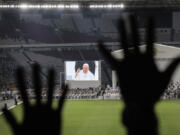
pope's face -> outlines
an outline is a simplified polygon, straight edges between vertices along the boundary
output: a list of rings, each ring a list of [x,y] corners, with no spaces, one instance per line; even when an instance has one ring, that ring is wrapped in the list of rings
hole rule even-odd
[[[84,65],[83,68],[83,73],[87,73],[89,69],[90,68],[86,65]]]

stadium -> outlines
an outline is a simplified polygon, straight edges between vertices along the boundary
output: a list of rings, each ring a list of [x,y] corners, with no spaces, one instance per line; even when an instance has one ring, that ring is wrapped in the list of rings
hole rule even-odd
[[[180,0],[83,0],[31,0],[27,1],[23,0],[0,0],[0,134],[5,135],[12,135],[13,131],[8,123],[2,110],[5,107],[13,113],[19,123],[23,120],[23,99],[22,94],[17,86],[16,73],[19,66],[25,69],[25,75],[26,92],[30,101],[33,103],[37,96],[34,90],[34,83],[32,80],[32,68],[35,63],[41,65],[40,77],[42,85],[41,99],[46,101],[48,88],[48,70],[52,68],[55,70],[55,83],[53,97],[53,107],[56,108],[58,101],[63,94],[63,84],[68,84],[68,91],[65,97],[66,102],[63,112],[62,135],[80,135],[87,134],[89,135],[128,134],[127,127],[123,123],[123,111],[126,105],[124,101],[120,85],[121,83],[118,78],[116,70],[112,68],[111,64],[99,49],[98,41],[103,41],[106,49],[113,57],[120,61],[124,59],[124,49],[121,40],[123,40],[118,28],[119,19],[123,18],[127,28],[128,41],[132,35],[128,15],[134,14],[138,25],[138,31],[141,42],[139,47],[141,52],[145,52],[146,46],[146,39],[147,25],[149,17],[153,17],[155,22],[155,28],[154,59],[158,69],[162,72],[165,71],[169,64],[180,55]],[[180,126],[180,71],[178,65],[176,70],[164,91],[161,95],[159,101],[155,106],[155,111],[159,120],[158,133],[165,135],[179,135],[180,131],[179,124]],[[128,73],[127,77],[131,81],[132,75]],[[84,72],[88,72],[88,76],[84,76]],[[147,90],[146,95],[151,94]],[[146,86],[147,88],[152,86]]]

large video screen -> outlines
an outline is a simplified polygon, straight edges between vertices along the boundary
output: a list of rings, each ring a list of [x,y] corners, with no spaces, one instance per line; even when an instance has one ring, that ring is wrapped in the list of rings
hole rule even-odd
[[[99,61],[66,61],[65,64],[66,76],[66,80],[79,81],[98,81],[99,79]]]

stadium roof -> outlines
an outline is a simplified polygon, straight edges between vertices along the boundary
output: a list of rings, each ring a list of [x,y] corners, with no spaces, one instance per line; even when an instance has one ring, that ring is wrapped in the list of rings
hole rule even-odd
[[[160,71],[164,71],[172,61],[173,60],[178,57],[179,57],[180,52],[180,48],[162,44],[155,44],[154,47],[154,56],[155,62],[157,66]],[[111,53],[115,58],[119,59],[123,59],[124,55],[123,57],[123,50],[121,49],[119,50],[114,51]],[[171,79],[171,80],[176,81],[180,81],[180,66],[178,66],[176,70]],[[146,50],[146,46],[145,45],[141,45],[143,46],[140,46],[140,51],[143,52]]]
[[[155,59],[173,59],[179,56],[180,52],[180,48],[178,47],[168,45],[156,43],[154,45],[154,55]],[[118,59],[122,59],[123,57],[123,49],[119,49],[121,50],[117,50],[110,53],[114,56],[114,57]],[[145,52],[146,48],[146,45],[141,45],[140,47],[140,51],[143,52]]]
[[[23,3],[44,4],[48,4],[46,3],[53,4],[80,4],[85,6],[91,4],[123,4],[127,7],[136,7],[134,8],[143,7],[180,7],[180,0],[0,0],[0,3],[3,4],[19,4]]]

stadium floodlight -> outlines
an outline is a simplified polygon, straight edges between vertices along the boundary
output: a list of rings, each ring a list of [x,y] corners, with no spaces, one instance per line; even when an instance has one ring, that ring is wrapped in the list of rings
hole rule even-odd
[[[104,5],[99,5],[98,8],[104,8]]]
[[[42,6],[40,5],[36,5],[35,9],[36,8],[40,8]]]
[[[25,9],[29,8],[29,5],[25,4],[22,4],[18,6],[20,7],[18,8]],[[11,4],[11,6],[12,6],[12,5]]]
[[[41,8],[45,8],[46,9],[51,7],[51,5],[45,4],[46,5],[42,5]]]
[[[90,5],[89,8],[95,8],[96,5]]]
[[[75,9],[79,8],[79,5],[75,4],[71,5],[70,4],[70,8],[75,8]]]
[[[65,5],[61,4],[57,5],[57,8],[61,8],[61,9],[65,8]]]
[[[126,6],[123,4],[121,4],[120,7],[123,8]]]
[[[109,8],[107,9],[115,8],[119,8],[123,9],[125,7],[124,4],[103,4],[105,5],[100,4],[98,5],[89,5],[89,8]]]
[[[70,6],[69,5],[65,5],[65,8],[70,8]]]
[[[7,4],[0,4],[0,8],[13,8],[28,9],[51,9],[55,8],[66,9],[76,9],[80,8],[81,5],[77,4],[60,4],[62,3],[58,4],[42,4],[36,5],[32,4],[28,4],[22,3],[24,4],[9,4],[11,5]],[[123,4],[91,4],[87,7],[95,9],[97,8],[98,9],[109,8],[107,9],[116,8],[121,8],[121,9],[125,7],[125,5]]]
[[[10,8],[15,8],[15,5],[10,5]]]
[[[0,7],[3,8],[9,8],[9,5],[1,5]]]
[[[111,4],[109,4],[108,3],[107,8],[111,8],[115,6]]]

